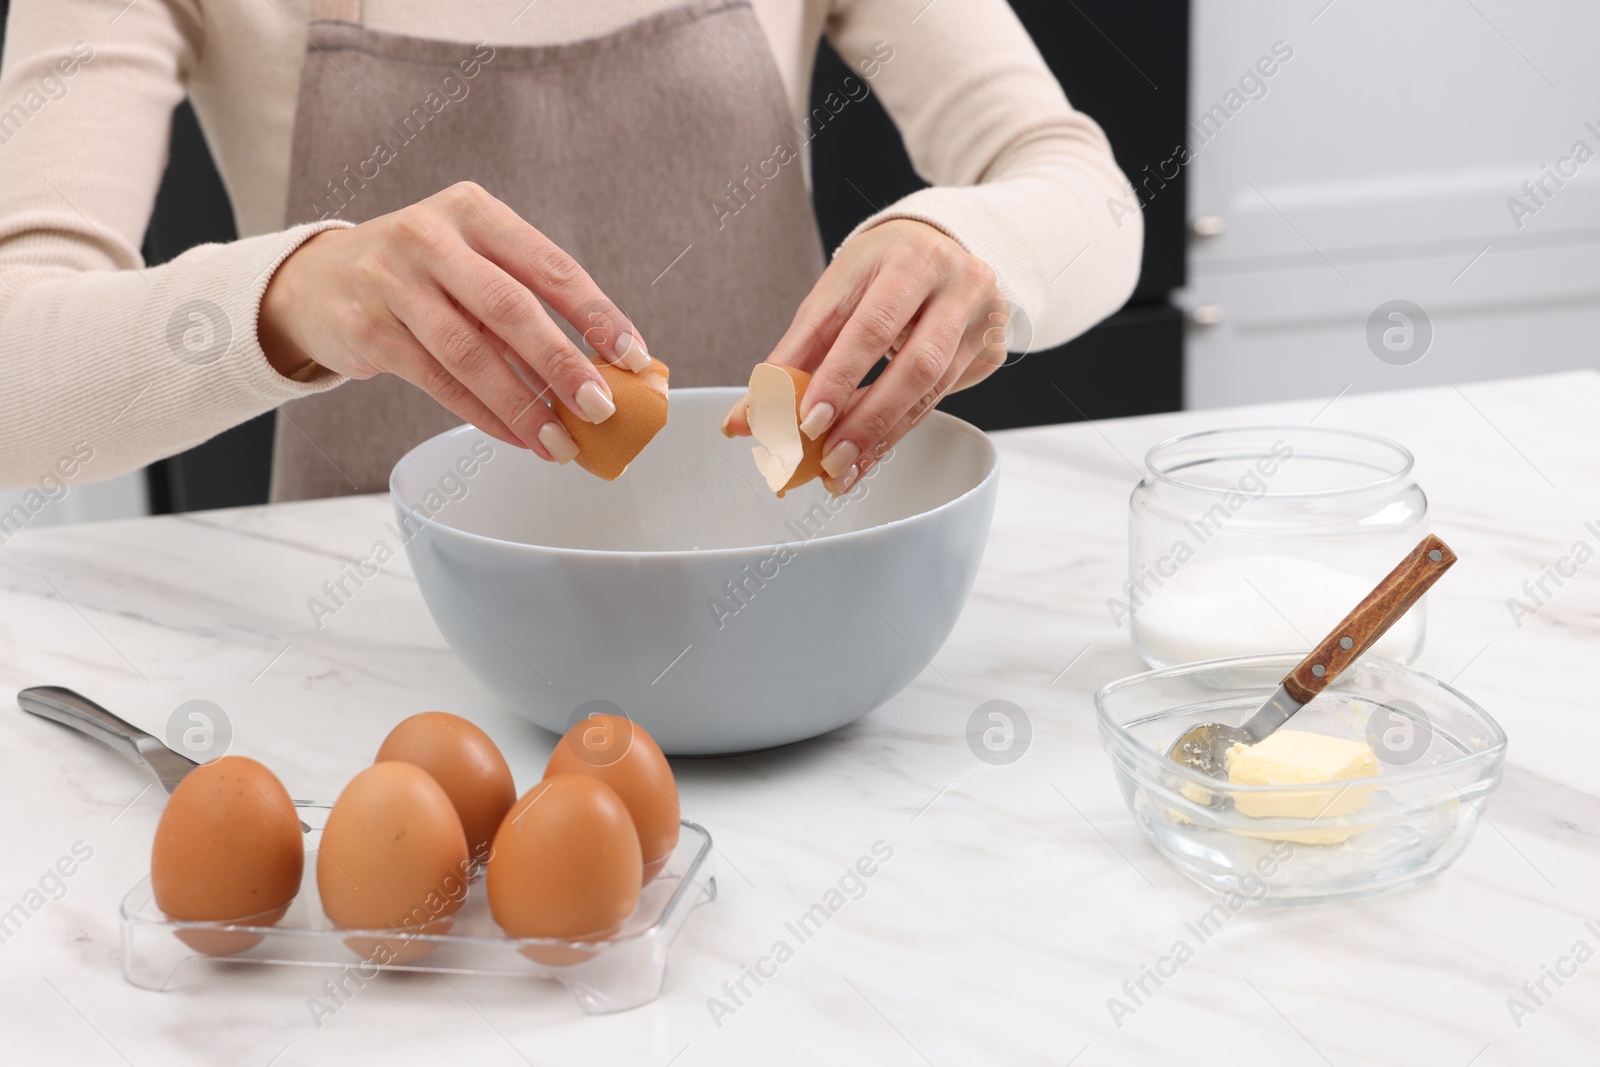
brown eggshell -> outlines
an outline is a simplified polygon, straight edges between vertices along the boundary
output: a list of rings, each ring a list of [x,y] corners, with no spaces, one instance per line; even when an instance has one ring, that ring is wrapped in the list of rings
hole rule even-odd
[[[392,963],[405,962],[429,953],[435,945],[407,939],[406,934],[444,932],[467,895],[469,854],[461,821],[443,788],[424,770],[408,762],[383,761],[363,770],[344,788],[328,815],[318,853],[317,881],[323,909],[335,926],[348,929],[395,930],[403,936],[392,939],[350,938],[346,944],[365,958]]]
[[[300,887],[306,848],[292,802],[279,780],[259,762],[242,756],[226,756],[196,768],[185,777],[169,799],[156,828],[151,859],[151,885],[157,906],[171,919],[194,921],[224,921],[271,926],[281,918]],[[262,940],[259,935],[203,930],[179,930],[178,937],[198,951],[222,956],[245,950]]]
[[[810,373],[792,366],[761,363],[753,367],[749,384],[747,415],[753,434],[759,417],[753,408],[763,402],[769,390],[778,398],[793,404],[793,422],[791,427],[785,411],[785,429],[797,437],[801,452],[799,460],[788,481],[774,491],[780,499],[787,491],[826,475],[821,463],[826,435],[814,440],[799,430],[801,402],[812,378]],[[761,441],[762,450],[769,450],[775,442]],[[790,380],[787,384],[775,371],[783,371]]]
[[[579,466],[606,480],[615,480],[668,421],[667,397],[669,369],[662,361],[653,359],[651,363],[638,373],[597,360],[595,367],[610,387],[616,411],[602,423],[591,423],[556,398],[554,410],[579,450],[576,460]]]
[[[517,798],[511,772],[504,758],[489,736],[472,722],[452,714],[432,710],[409,717],[395,727],[380,746],[375,762],[395,760],[416,765],[433,777],[447,794],[461,821],[473,862],[482,862],[502,820]]]
[[[228,956],[244,952],[254,947],[264,939],[263,935],[250,932],[203,928],[182,928],[174,930],[175,937],[198,953],[211,956]],[[238,920],[238,925],[261,927],[276,925],[288,911],[288,904],[258,915]]]
[[[495,838],[485,880],[489,905],[495,920],[510,937],[601,940],[615,933],[636,909],[642,883],[642,864],[638,837],[625,804],[611,788],[592,775],[558,774],[546,778],[527,792],[511,810]],[[533,960],[555,966],[579,962],[593,953],[554,946],[526,946],[521,950]]]
[[[658,745],[644,729],[625,717],[600,713],[585,719],[572,727],[556,747],[545,769],[545,777],[567,773],[591,775],[607,784],[622,799],[634,823],[644,860],[642,876],[645,885],[661,871],[678,843],[681,821],[678,792],[670,766]]]

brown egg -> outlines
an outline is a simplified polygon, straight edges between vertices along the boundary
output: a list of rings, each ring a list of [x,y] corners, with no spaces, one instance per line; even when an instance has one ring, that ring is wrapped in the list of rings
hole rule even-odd
[[[502,754],[485,732],[468,720],[452,714],[434,711],[410,716],[394,728],[381,745],[374,762],[399,761],[419,766],[436,780],[448,796],[461,821],[473,862],[482,862],[504,816],[517,799],[512,774]]]
[[[654,360],[638,373],[596,359],[595,366],[610,387],[616,411],[602,423],[591,423],[570,409],[558,397],[553,409],[580,450],[575,460],[579,466],[606,480],[615,480],[666,423],[668,416],[667,396],[669,369],[662,361]]]
[[[603,939],[617,932],[637,907],[642,881],[639,841],[626,807],[615,792],[594,776],[567,774],[550,776],[528,791],[514,806],[496,836],[485,879],[489,905],[495,921],[513,938]],[[535,961],[558,966],[582,961],[593,952],[549,946],[525,946],[522,951]]]
[[[318,854],[317,883],[323,909],[337,927],[360,929],[397,930],[400,938],[350,938],[345,943],[362,956],[383,963],[400,963],[420,958],[435,947],[432,943],[412,940],[404,935],[444,933],[467,895],[468,850],[461,822],[443,788],[425,771],[410,763],[386,760],[361,771],[343,790],[329,813]]]
[[[658,745],[644,729],[623,716],[600,714],[584,719],[571,728],[556,747],[546,767],[545,778],[565,773],[586,774],[605,782],[622,800],[634,823],[643,856],[643,882],[647,884],[664,866],[678,843],[681,820],[678,792],[670,766]]]
[[[184,778],[167,802],[156,829],[151,861],[151,885],[157,906],[172,919],[196,921],[248,921],[250,925],[272,925],[281,918],[300,887],[306,848],[293,804],[279,780],[260,763],[242,756],[226,756],[196,768]],[[259,935],[200,930],[179,930],[176,935],[195,950],[220,956],[244,951],[262,940]]]
[[[761,363],[753,368],[748,385],[747,418],[751,433],[759,443],[752,451],[758,469],[778,497],[783,497],[787,491],[824,475],[821,463],[825,435],[813,440],[799,430],[800,404],[812,377],[808,372],[789,366]]]

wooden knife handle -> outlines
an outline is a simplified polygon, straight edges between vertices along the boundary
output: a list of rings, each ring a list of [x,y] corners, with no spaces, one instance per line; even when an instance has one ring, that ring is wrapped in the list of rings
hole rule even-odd
[[[1306,703],[1319,693],[1357,658],[1364,653],[1456,562],[1457,556],[1440,538],[1430,534],[1353,609],[1283,680],[1283,685],[1296,700]]]

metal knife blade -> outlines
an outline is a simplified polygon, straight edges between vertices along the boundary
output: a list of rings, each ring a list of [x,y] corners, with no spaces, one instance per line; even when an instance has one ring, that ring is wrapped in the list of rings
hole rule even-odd
[[[1248,743],[1258,743],[1274,732],[1304,706],[1304,702],[1294,697],[1286,685],[1281,685],[1240,728],[1248,737]]]
[[[1255,744],[1265,739],[1338,677],[1353,662],[1366,651],[1458,560],[1455,554],[1443,541],[1430,533],[1282,680],[1282,684],[1241,727],[1205,722],[1189,728],[1174,741],[1167,753],[1168,757],[1213,777],[1226,778],[1226,751],[1235,743]]]

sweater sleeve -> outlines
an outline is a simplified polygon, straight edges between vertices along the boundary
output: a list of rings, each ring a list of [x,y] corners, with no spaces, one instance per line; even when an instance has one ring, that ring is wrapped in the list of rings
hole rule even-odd
[[[1144,231],[1136,200],[1098,124],[1073,108],[1006,0],[833,0],[827,34],[846,62],[868,79],[900,131],[917,172],[932,184],[869,217],[853,234],[892,218],[914,219],[943,230],[995,270],[1002,295],[1021,310],[1031,324],[1032,349],[1051,348],[1079,334],[1121,306],[1133,291],[1139,271]]]
[[[227,244],[198,247],[159,267],[145,268],[139,254],[165,163],[171,120],[204,32],[196,0],[15,0],[11,7],[0,79],[0,487],[30,486],[70,457],[93,456],[82,467],[84,481],[104,480],[182,450],[291,398],[329,389],[344,379],[328,373],[301,383],[278,374],[267,361],[255,334],[260,300],[275,267],[306,239],[330,225],[314,224]]]

